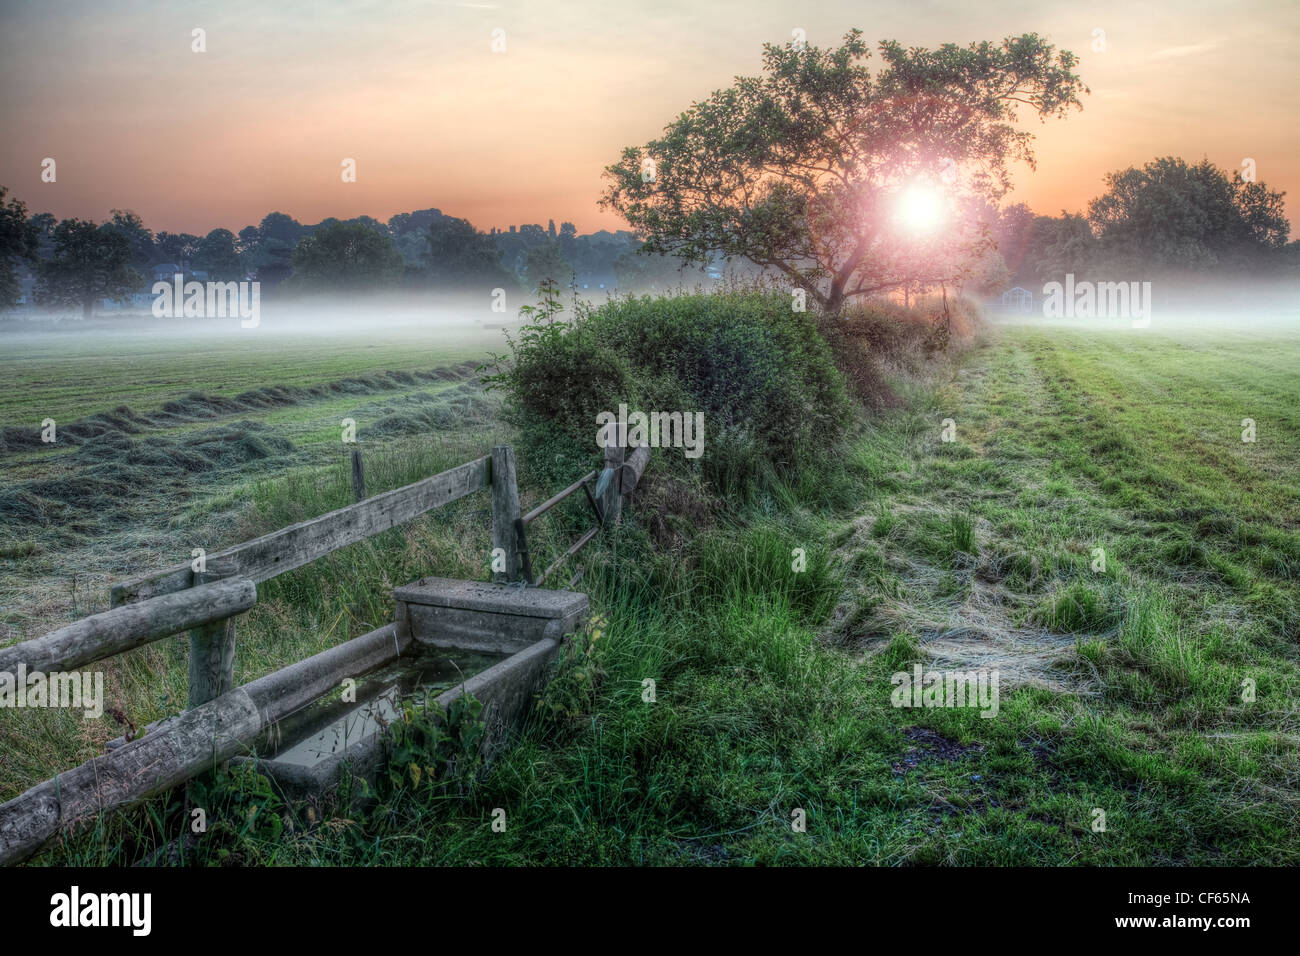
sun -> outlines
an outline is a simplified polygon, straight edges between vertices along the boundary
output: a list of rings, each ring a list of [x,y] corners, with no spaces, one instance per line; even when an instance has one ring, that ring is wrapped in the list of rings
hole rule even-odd
[[[899,197],[897,207],[897,219],[904,228],[917,235],[924,235],[934,231],[944,219],[943,196],[937,188],[920,185],[913,185],[904,189]]]

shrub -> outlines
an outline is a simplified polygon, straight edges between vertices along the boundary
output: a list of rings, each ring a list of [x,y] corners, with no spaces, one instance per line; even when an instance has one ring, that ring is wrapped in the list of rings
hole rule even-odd
[[[953,341],[966,342],[979,323],[977,307],[967,299],[956,297],[947,298],[947,323],[941,321],[945,302],[937,296],[917,296],[909,307],[889,299],[865,299],[846,307],[839,318],[827,324],[825,329],[838,366],[844,372],[853,395],[868,406],[876,409],[899,407],[904,404],[889,382],[893,373],[917,374],[926,367],[927,359],[933,352],[946,350]]]
[[[496,374],[486,377],[490,387],[504,388],[529,443],[545,440],[547,456],[568,462],[572,455],[555,447],[559,440],[583,455],[597,456],[598,412],[617,412],[622,402],[631,410],[703,412],[705,425],[704,456],[693,462],[676,449],[657,458],[656,469],[693,471],[721,491],[770,469],[777,474],[819,457],[842,436],[850,418],[850,404],[842,378],[810,315],[791,311],[789,296],[749,292],[618,299],[595,309],[580,308],[572,318],[563,317],[553,288],[543,291],[543,300],[511,343],[512,355],[498,360]]]

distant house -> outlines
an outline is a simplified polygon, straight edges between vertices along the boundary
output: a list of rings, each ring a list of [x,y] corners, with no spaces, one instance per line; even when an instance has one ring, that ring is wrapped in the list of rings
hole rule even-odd
[[[181,267],[172,263],[164,263],[153,266],[153,281],[169,281],[173,279],[176,274],[184,272]]]
[[[15,314],[28,314],[33,311],[35,278],[29,275],[19,275],[19,293],[13,306],[4,311]]]
[[[1033,311],[1033,293],[1021,287],[1013,287],[1002,294],[1002,305],[1010,311],[1027,312]]]

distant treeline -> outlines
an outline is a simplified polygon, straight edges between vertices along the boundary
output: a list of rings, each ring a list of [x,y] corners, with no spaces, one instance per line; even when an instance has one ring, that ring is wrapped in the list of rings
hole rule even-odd
[[[680,286],[690,288],[719,275],[717,263],[688,265],[678,258],[646,254],[636,234],[625,230],[578,235],[573,223],[530,224],[485,232],[433,208],[395,215],[385,223],[367,216],[306,225],[278,211],[236,233],[218,228],[201,237],[185,233],[152,232],[135,212],[114,209],[108,221],[56,220],[48,213],[28,215],[25,205],[0,187],[0,309],[21,301],[43,306],[78,305],[89,317],[98,301],[147,294],[154,279],[175,271],[215,281],[254,279],[285,294],[361,290],[535,290],[545,278],[587,291],[662,291]],[[984,296],[1015,286],[1037,289],[1066,276],[1115,280],[1184,277],[1205,281],[1300,277],[1300,242],[1288,241],[1290,225],[1282,212],[1284,195],[1237,171],[1227,173],[1206,160],[1193,164],[1168,156],[1106,176],[1106,191],[1089,203],[1086,212],[1042,217],[1023,204],[974,211],[995,243],[969,264],[960,286]]]
[[[1171,156],[1107,175],[1105,193],[1090,202],[1085,213],[1063,213],[1056,217],[1036,215],[1023,203],[1004,208],[991,223],[1009,284],[1036,289],[1072,273],[1078,277],[1115,280],[1183,277],[1216,282],[1300,277],[1300,241],[1288,241],[1290,224],[1283,214],[1284,193],[1269,190],[1263,182],[1244,179],[1240,172],[1227,173],[1205,159],[1193,165]]]
[[[676,259],[638,254],[642,244],[630,230],[579,235],[573,223],[527,224],[503,230],[480,231],[466,220],[449,216],[434,208],[396,214],[385,223],[368,216],[304,224],[278,210],[235,233],[220,227],[203,236],[152,230],[133,211],[114,209],[105,223],[74,219],[58,221],[49,213],[28,214],[25,205],[0,187],[0,309],[22,301],[42,306],[81,306],[89,316],[99,299],[123,300],[146,292],[164,272],[217,281],[258,280],[264,293],[276,288],[285,294],[312,292],[439,289],[448,290],[534,289],[544,279],[588,289],[662,289],[701,277]]]

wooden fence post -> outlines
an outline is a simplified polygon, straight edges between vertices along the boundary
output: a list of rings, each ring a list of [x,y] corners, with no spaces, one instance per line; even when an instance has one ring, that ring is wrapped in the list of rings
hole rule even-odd
[[[492,512],[492,550],[501,549],[505,552],[505,572],[494,571],[493,580],[499,583],[520,580],[520,558],[516,530],[516,522],[521,516],[518,492],[515,460],[512,446],[504,445],[493,447],[491,460]]]
[[[355,501],[360,502],[367,497],[363,462],[360,449],[354,449],[351,453],[351,475]]]
[[[229,617],[189,630],[190,649],[189,660],[189,708],[193,709],[233,689],[234,685],[234,672],[233,668],[236,637],[234,617]],[[216,580],[221,576],[195,572],[193,584],[197,585]]]
[[[604,451],[605,467],[615,469],[614,475],[606,491],[605,500],[602,504],[604,515],[604,525],[618,524],[621,518],[622,502],[622,475],[621,466],[623,466],[625,449],[620,445],[616,447],[606,446]]]
[[[642,445],[637,447],[627,459],[621,484],[622,489],[629,494],[635,489],[649,462],[651,450],[648,445]]]

